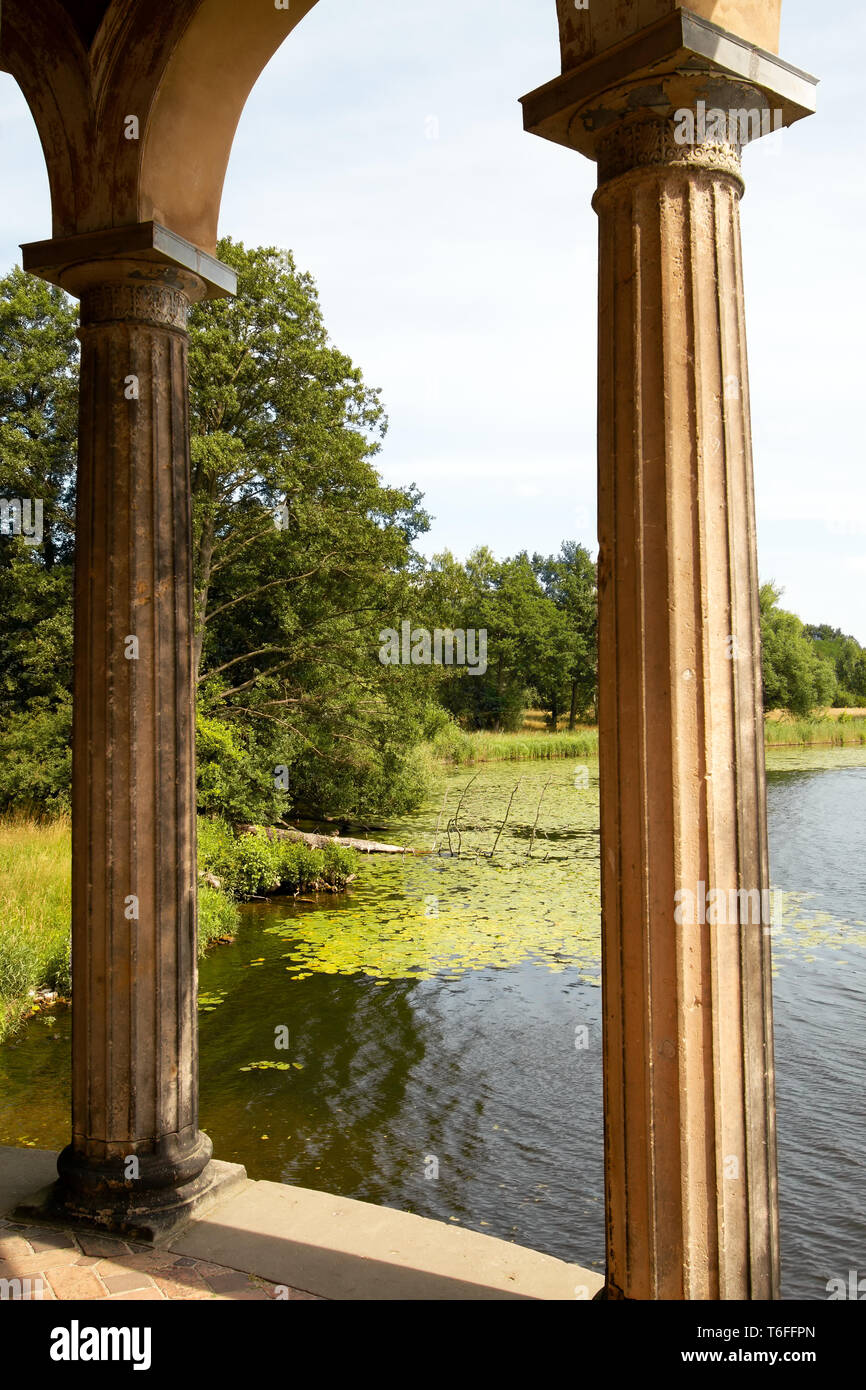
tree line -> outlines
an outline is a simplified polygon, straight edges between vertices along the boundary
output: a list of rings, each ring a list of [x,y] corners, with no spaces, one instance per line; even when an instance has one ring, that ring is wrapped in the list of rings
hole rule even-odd
[[[365,822],[411,809],[425,790],[423,746],[453,720],[470,729],[519,730],[527,708],[542,709],[552,729],[594,719],[597,675],[596,570],[590,553],[570,540],[555,555],[521,554],[501,560],[480,546],[463,562],[446,552],[426,561],[415,544],[431,525],[418,488],[386,486],[374,466],[388,426],[381,395],[328,339],[315,285],[284,250],[244,246],[225,238],[217,253],[238,271],[239,296],[195,305],[190,320],[190,408],[196,626],[198,809],[242,821],[273,822],[294,814]],[[14,269],[0,280],[0,497],[42,499],[42,544],[6,534],[0,542],[0,811],[22,806],[62,810],[69,804],[75,487],[78,371],[77,305],[57,289]],[[808,628],[778,607],[779,591],[766,585],[761,596],[766,702],[803,713],[817,704],[866,704],[866,654],[854,640],[828,628]],[[385,665],[377,658],[381,632],[408,620],[414,628],[485,631],[486,669],[412,664]]]

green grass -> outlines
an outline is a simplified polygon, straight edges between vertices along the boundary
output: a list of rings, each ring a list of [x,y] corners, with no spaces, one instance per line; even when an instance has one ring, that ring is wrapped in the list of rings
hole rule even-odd
[[[239,914],[235,902],[224,892],[199,882],[198,889],[198,948],[200,957],[216,940],[233,936],[239,924]]]
[[[500,733],[481,732],[467,733],[454,726],[449,726],[436,735],[428,746],[430,755],[434,761],[454,765],[462,765],[498,761],[526,761],[594,757],[598,756],[598,734],[596,729],[584,729],[569,733],[548,734],[536,732]]]
[[[460,766],[497,761],[524,761],[566,758],[598,757],[598,730],[593,728],[553,734],[533,729],[515,733],[466,732],[452,725],[441,730],[427,746],[428,757],[434,764]],[[765,719],[765,743],[767,747],[822,745],[850,746],[866,744],[866,718],[842,715],[838,718],[816,716],[808,719]]]
[[[22,818],[0,821],[0,1022],[0,1040],[13,1029],[21,1017],[33,1007],[29,992],[46,987],[67,995],[70,988],[71,849],[69,820],[64,818],[45,824]]]
[[[49,822],[17,817],[0,820],[0,1042],[30,1013],[38,1010],[31,993],[41,989],[56,990],[62,997],[70,994],[71,852],[70,822],[66,817]],[[198,947],[200,956],[217,939],[233,936],[239,921],[236,899],[273,891],[300,892],[326,885],[335,891],[343,887],[356,868],[356,855],[338,845],[315,851],[300,843],[268,840],[263,833],[237,838],[227,823],[202,818],[199,822],[199,869],[220,879],[220,888],[198,883]]]
[[[834,745],[841,746],[866,744],[866,718],[843,715],[838,718],[826,718],[818,717],[794,720],[788,719],[766,720],[765,725],[765,742],[768,747],[812,745]]]

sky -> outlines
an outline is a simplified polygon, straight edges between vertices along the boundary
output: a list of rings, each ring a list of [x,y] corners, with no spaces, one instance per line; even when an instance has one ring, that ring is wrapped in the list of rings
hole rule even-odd
[[[286,246],[317,283],[329,336],[382,392],[391,425],[376,466],[388,482],[419,485],[434,521],[418,545],[428,556],[447,548],[460,557],[484,543],[500,558],[521,550],[555,552],[564,539],[578,539],[595,552],[597,227],[591,204],[596,167],[581,155],[523,132],[519,97],[559,75],[560,65],[554,0],[345,0],[318,0],[262,74],[241,119],[226,179],[220,230],[246,243]],[[866,645],[866,451],[863,438],[866,185],[866,143],[861,99],[866,7],[858,0],[817,7],[812,0],[784,0],[780,55],[821,79],[817,115],[756,143],[744,155],[743,244],[761,578],[784,588],[783,605],[808,622],[840,627]],[[0,273],[20,258],[18,243],[49,237],[51,228],[47,181],[34,124],[13,79],[0,73]]]

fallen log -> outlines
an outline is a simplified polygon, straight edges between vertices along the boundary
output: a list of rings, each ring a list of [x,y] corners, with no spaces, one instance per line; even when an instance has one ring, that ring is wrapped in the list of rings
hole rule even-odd
[[[270,827],[258,827],[247,824],[239,824],[234,827],[238,834],[252,834],[263,828],[268,839],[278,838],[303,843],[311,848],[320,849],[335,845],[368,854],[416,854],[414,849],[381,842],[315,834],[310,832],[303,832],[292,828]]]

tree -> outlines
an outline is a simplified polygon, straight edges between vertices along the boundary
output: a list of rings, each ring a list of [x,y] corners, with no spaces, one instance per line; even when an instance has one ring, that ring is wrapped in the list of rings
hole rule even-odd
[[[416,488],[384,487],[372,465],[387,425],[378,392],[365,386],[360,371],[328,341],[314,285],[287,253],[269,247],[250,251],[225,239],[218,254],[239,272],[238,297],[199,304],[192,313],[190,363],[198,674],[205,713],[232,724],[246,744],[256,797],[277,816],[283,788],[274,786],[274,768],[287,768],[293,802],[314,813],[356,818],[404,809],[418,797],[419,782],[411,751],[424,734],[430,700],[416,668],[384,667],[378,660],[378,632],[397,623],[408,608],[412,570],[420,566],[411,543],[429,524]]]
[[[833,665],[836,674],[837,688],[834,698],[836,705],[859,706],[866,700],[866,652],[854,638],[826,625],[807,625],[803,631],[812,643],[816,654]]]
[[[783,590],[770,583],[762,586],[760,592],[761,629],[762,634],[764,705],[766,709],[782,709],[801,717],[807,716],[815,707],[832,703],[836,690],[836,675],[831,663],[817,655],[798,617],[779,608],[778,603]]]
[[[199,304],[190,317],[190,372],[200,799],[204,809],[227,808],[241,819],[275,819],[296,806],[315,814],[362,817],[403,809],[416,801],[423,788],[413,752],[432,718],[430,693],[416,668],[384,668],[378,660],[378,632],[406,612],[413,576],[421,567],[411,542],[429,524],[416,489],[385,487],[372,465],[387,423],[378,394],[366,386],[358,369],[328,341],[313,281],[297,271],[290,254],[271,248],[252,250],[226,239],[218,253],[239,271],[239,297]],[[4,630],[0,653],[0,737],[21,765],[0,775],[0,805],[15,804],[29,788],[33,799],[53,805],[68,800],[71,703],[71,599],[77,400],[77,307],[65,295],[16,269],[0,282],[0,494],[42,498],[45,506],[45,542],[40,548],[9,537],[0,542],[0,585]]]
[[[442,704],[471,727],[513,730],[521,727],[533,676],[539,673],[552,638],[553,605],[548,603],[525,553],[499,562],[486,546],[475,548],[462,567],[448,554],[437,556],[424,581],[422,602],[428,624],[434,627],[481,631],[486,634],[487,668],[485,672],[456,671],[439,686]]]
[[[455,672],[438,687],[443,705],[473,728],[520,729],[528,700],[537,700],[550,714],[551,727],[556,729],[561,712],[568,708],[570,728],[595,699],[596,671],[596,615],[595,566],[587,551],[575,543],[565,542],[558,556],[529,558],[526,552],[498,562],[487,547],[477,547],[462,566],[449,552],[436,556],[423,579],[422,607],[430,626],[484,630],[487,635],[487,671],[484,675]]]
[[[0,735],[4,752],[0,764],[0,805],[45,805],[55,810],[68,808],[71,771],[72,571],[78,370],[77,311],[71,301],[59,290],[15,268],[0,281],[0,497],[28,502],[32,524],[41,515],[42,543],[30,545],[24,537],[5,534],[0,540],[0,606],[3,628],[0,644]]]
[[[562,542],[559,557],[533,556],[533,567],[545,591],[563,617],[565,625],[565,656],[562,673],[569,690],[569,731],[573,731],[578,717],[584,717],[597,698],[597,585],[596,566],[586,548],[573,541]]]

